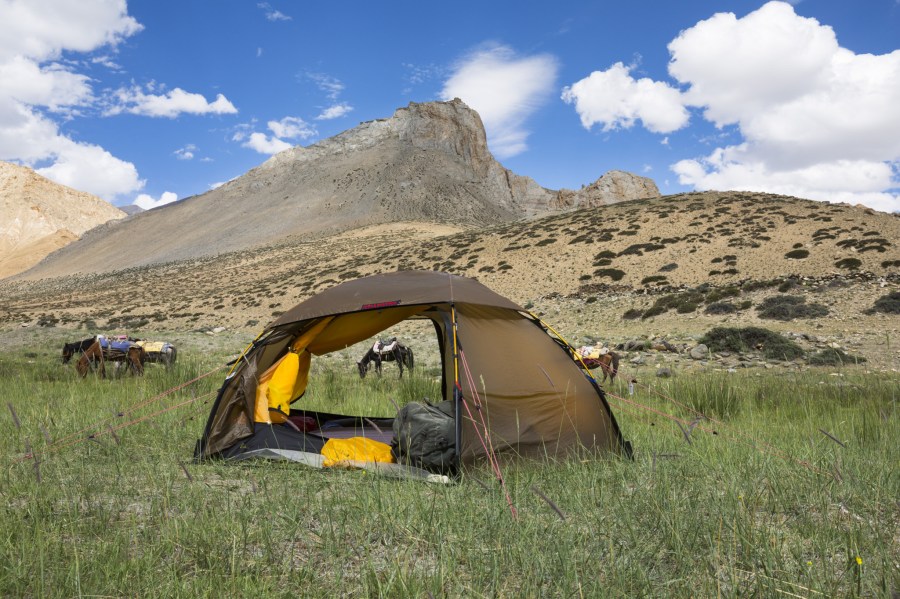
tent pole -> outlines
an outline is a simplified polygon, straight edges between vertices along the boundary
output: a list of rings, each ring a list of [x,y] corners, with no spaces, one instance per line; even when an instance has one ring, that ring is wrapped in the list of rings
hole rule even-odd
[[[457,469],[461,468],[462,425],[461,396],[461,389],[459,381],[459,356],[457,334],[458,329],[456,316],[455,305],[451,303],[451,325],[453,341],[453,352],[454,374],[453,394],[455,423],[455,438]]]

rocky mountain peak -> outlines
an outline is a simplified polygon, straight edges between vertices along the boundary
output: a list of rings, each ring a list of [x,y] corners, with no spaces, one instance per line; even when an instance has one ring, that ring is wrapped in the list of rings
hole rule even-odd
[[[126,214],[98,197],[56,183],[38,174],[30,168],[6,162],[0,162],[0,278],[25,270],[38,262],[51,252],[67,244],[90,229],[114,219],[124,218]]]

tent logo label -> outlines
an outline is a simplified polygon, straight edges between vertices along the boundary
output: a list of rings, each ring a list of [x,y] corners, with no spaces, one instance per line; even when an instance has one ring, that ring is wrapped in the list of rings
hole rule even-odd
[[[375,303],[365,304],[361,305],[361,310],[368,310],[377,309],[396,306],[400,304],[400,300],[396,300],[394,301],[388,301]]]

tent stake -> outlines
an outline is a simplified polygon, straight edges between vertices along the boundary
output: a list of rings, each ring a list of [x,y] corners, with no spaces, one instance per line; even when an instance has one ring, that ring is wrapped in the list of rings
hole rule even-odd
[[[531,490],[547,503],[557,514],[561,520],[566,521],[566,516],[556,504],[539,489],[535,485],[531,485]]]
[[[844,443],[828,432],[821,428],[818,429],[818,430],[833,441],[842,447],[845,448],[847,447],[845,443]]]
[[[15,424],[17,429],[21,429],[21,424],[13,406],[11,402],[8,402],[8,407],[12,415]]]
[[[178,462],[182,469],[185,475],[189,482],[193,483],[193,479],[191,475],[183,462],[179,460],[179,462]]]
[[[25,439],[25,443],[26,453],[32,457],[34,461],[34,466],[33,466],[37,482],[41,484],[42,480],[40,470],[40,460],[37,454],[33,453],[28,439]]]

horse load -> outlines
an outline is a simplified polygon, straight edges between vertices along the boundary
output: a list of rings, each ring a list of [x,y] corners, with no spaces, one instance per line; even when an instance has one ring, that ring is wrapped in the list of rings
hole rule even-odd
[[[105,362],[115,363],[116,369],[123,365],[131,375],[144,375],[144,363],[159,363],[169,367],[175,362],[177,351],[174,345],[168,342],[149,341],[123,336],[109,338],[103,335],[98,335],[80,341],[64,344],[62,352],[62,361],[65,365],[79,352],[81,356],[76,364],[76,371],[84,378],[89,371],[94,371],[105,377]]]

